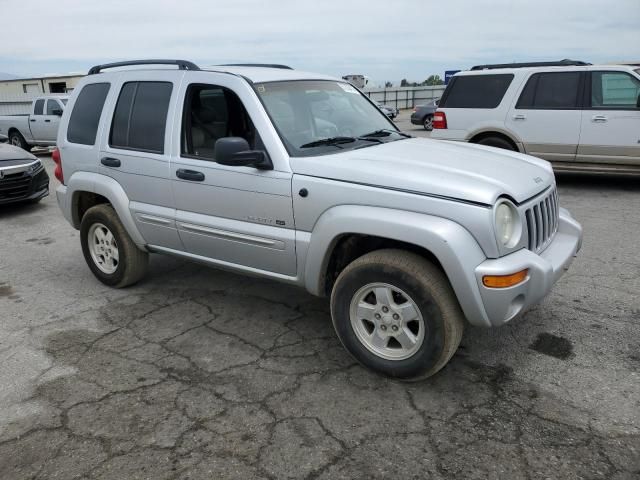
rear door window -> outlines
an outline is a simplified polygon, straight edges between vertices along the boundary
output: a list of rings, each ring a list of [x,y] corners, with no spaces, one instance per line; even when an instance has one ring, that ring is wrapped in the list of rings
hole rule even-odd
[[[516,109],[578,109],[581,72],[548,72],[533,74],[528,80],[516,105]]]
[[[444,108],[496,108],[502,100],[506,91],[514,78],[514,74],[488,74],[486,75],[463,75],[453,77],[440,102],[439,107]]]
[[[58,110],[62,110],[59,103],[55,100],[53,100],[49,99],[48,101],[47,99],[47,105],[46,114],[49,115],[55,115],[54,111]]]
[[[44,104],[44,99],[38,99],[40,100],[36,100],[34,107],[34,115],[41,115],[43,114]]]
[[[76,100],[72,111],[67,130],[67,140],[72,143],[91,145],[95,144],[96,136],[102,110],[110,87],[110,83],[96,83],[85,85]]]
[[[640,108],[640,80],[639,80],[624,72],[604,71],[595,71],[591,73],[591,107],[598,109],[636,109]]]
[[[114,113],[109,143],[110,147],[143,151],[153,153],[164,153],[164,144],[166,123],[170,99],[173,87],[172,82],[142,82],[128,82],[123,85]]]

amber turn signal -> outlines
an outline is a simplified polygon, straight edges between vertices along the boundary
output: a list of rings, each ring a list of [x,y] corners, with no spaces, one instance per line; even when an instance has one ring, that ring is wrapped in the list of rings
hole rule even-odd
[[[483,285],[490,288],[505,288],[513,286],[518,284],[525,280],[528,274],[528,268],[510,275],[487,275],[483,276]]]

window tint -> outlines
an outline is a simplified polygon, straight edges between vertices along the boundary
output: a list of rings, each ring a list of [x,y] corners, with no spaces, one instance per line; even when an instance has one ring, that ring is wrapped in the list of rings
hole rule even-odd
[[[243,137],[247,140],[251,148],[255,148],[257,137],[254,127],[241,101],[234,92],[223,87],[208,85],[196,84],[189,87],[186,94],[182,130],[182,153],[213,160],[215,143],[219,138],[231,136]]]
[[[67,140],[72,143],[91,145],[95,144],[96,136],[101,114],[110,86],[108,83],[97,83],[86,85],[77,97],[69,122],[67,130]]]
[[[54,112],[56,110],[60,110],[62,109],[60,105],[57,101],[49,99],[48,101],[47,99],[47,107],[46,114],[49,115],[55,115]]]
[[[538,73],[531,76],[528,81],[516,105],[516,108],[525,109],[572,109],[577,107],[580,79],[580,72],[551,72],[549,73]]]
[[[44,104],[44,99],[40,99],[35,102],[34,111],[34,115],[41,115],[43,114]]]
[[[638,104],[640,92],[640,81],[628,74],[623,72],[593,72],[591,79],[591,106],[597,108],[638,108]]]
[[[443,108],[496,108],[500,103],[513,78],[513,74],[491,74],[487,75],[465,75],[453,77],[442,98],[439,106]]]
[[[110,136],[110,146],[120,148],[146,151],[156,153],[164,153],[164,143],[167,115],[173,85],[169,82],[129,82],[124,84],[119,97],[114,114]]]

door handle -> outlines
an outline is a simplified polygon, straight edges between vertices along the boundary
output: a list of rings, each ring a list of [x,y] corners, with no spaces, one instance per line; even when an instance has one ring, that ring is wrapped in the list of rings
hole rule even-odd
[[[34,122],[37,120],[35,119],[30,119],[30,122]]]
[[[607,122],[608,119],[607,116],[603,115],[596,115],[592,116],[592,122],[602,123]]]
[[[201,172],[185,169],[178,169],[176,172],[176,176],[184,180],[195,181],[204,181],[205,175]]]
[[[50,119],[46,119],[44,120],[46,123],[50,123],[52,121]]]
[[[518,115],[514,115],[513,118],[515,120],[524,120],[526,119],[526,115],[522,114],[516,114]]]
[[[108,157],[104,157],[100,160],[102,164],[108,167],[112,167],[117,168],[121,166],[121,162],[119,159]]]

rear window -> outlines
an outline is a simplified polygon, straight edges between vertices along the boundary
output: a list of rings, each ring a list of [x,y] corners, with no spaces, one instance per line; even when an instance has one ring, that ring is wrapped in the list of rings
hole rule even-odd
[[[96,136],[102,110],[110,87],[110,83],[95,83],[84,86],[77,98],[70,118],[67,130],[67,140],[72,143],[91,145],[95,144]]]
[[[549,72],[535,74],[530,77],[516,105],[517,109],[573,109],[578,107],[578,97],[581,72]]]
[[[164,153],[164,141],[167,116],[173,84],[169,82],[128,82],[123,85],[114,113],[109,143],[111,147],[144,151],[154,153]]]
[[[514,76],[513,74],[491,74],[487,75],[465,75],[453,77],[440,102],[439,107],[444,108],[496,108],[500,103]]]

